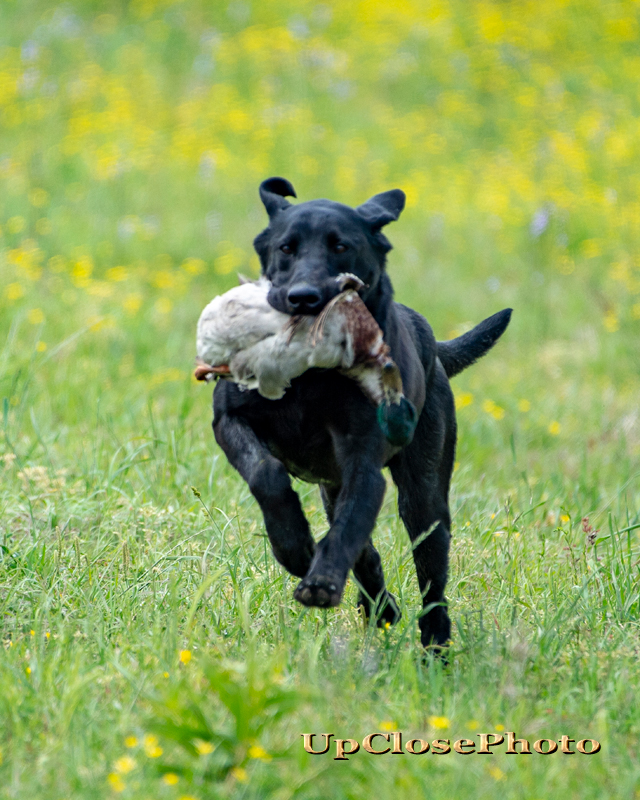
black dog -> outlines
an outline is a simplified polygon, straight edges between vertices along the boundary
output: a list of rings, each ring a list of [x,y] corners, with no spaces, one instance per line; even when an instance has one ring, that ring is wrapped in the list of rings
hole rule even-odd
[[[385,269],[386,253],[392,248],[380,228],[399,217],[406,198],[401,190],[380,193],[355,209],[329,200],[316,200],[293,206],[284,198],[297,195],[289,182],[279,177],[263,181],[259,193],[269,215],[269,226],[253,241],[264,273],[272,283],[268,300],[273,307],[288,314],[318,314],[336,291],[335,275],[354,272],[365,284],[361,297],[383,331],[402,376],[404,391],[420,415],[412,442],[401,449],[388,443],[376,421],[376,410],[355,383],[334,370],[311,369],[293,381],[282,400],[267,400],[254,391],[241,391],[236,384],[221,380],[214,391],[214,434],[230,462],[246,480],[263,513],[266,529],[276,559],[291,573],[302,579],[293,596],[304,605],[324,607],[339,605],[350,569],[360,586],[359,603],[367,615],[376,614],[378,625],[396,622],[401,616],[393,596],[386,590],[380,556],[370,539],[386,488],[381,469],[387,465],[398,488],[399,513],[410,535],[424,610],[419,622],[422,645],[445,645],[451,634],[444,591],[447,578],[450,525],[448,493],[457,439],[453,397],[448,380],[488,351],[509,324],[511,309],[499,312],[459,338],[437,343],[427,320],[411,309],[393,301],[391,284]],[[296,493],[292,489],[289,474],[319,485],[330,526],[327,535],[316,545]]]

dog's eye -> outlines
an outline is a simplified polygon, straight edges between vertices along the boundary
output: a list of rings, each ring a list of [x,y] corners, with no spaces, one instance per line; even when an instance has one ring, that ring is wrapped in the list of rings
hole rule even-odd
[[[293,253],[293,249],[292,248],[289,244],[285,244],[281,245],[280,250],[284,253],[288,255]]]
[[[345,252],[348,250],[348,246],[346,244],[342,243],[337,243],[334,248],[335,252],[340,254]]]

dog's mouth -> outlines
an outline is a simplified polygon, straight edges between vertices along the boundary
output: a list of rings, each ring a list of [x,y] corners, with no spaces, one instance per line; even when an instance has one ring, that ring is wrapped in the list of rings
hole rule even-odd
[[[270,305],[277,310],[292,316],[316,316],[321,313],[330,301],[340,294],[348,290],[359,291],[367,288],[366,284],[357,276],[351,273],[341,273],[340,275],[330,278],[322,286],[308,285],[310,298],[310,302],[297,297],[296,302],[292,302],[292,290],[290,285],[279,287],[271,286],[267,298]]]

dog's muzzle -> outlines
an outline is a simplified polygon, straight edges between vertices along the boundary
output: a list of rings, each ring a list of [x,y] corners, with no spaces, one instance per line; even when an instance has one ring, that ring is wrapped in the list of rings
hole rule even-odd
[[[323,296],[324,293],[314,286],[308,283],[298,283],[289,289],[287,296],[287,300],[295,314],[314,314],[318,313],[326,302]]]

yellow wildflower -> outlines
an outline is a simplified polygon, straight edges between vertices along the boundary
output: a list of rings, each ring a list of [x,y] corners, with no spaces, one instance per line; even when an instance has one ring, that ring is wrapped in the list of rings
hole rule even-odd
[[[153,276],[153,285],[160,289],[173,289],[178,284],[178,275],[171,270],[165,268],[164,270],[160,270]]]
[[[596,239],[588,239],[583,242],[581,248],[583,255],[587,258],[594,258],[602,254],[602,245],[600,240]]]
[[[271,757],[263,747],[258,744],[256,744],[249,747],[248,754],[250,758],[263,760],[264,761],[270,761]]]
[[[143,741],[143,747],[146,755],[151,758],[156,758],[162,755],[163,751],[162,747],[159,746],[157,736],[150,734],[145,734]]]
[[[194,258],[188,258],[182,263],[180,268],[189,274],[194,275],[200,274],[204,271],[206,264],[202,259]]]
[[[215,746],[213,743],[199,739],[195,739],[193,743],[199,755],[207,755],[211,753],[215,750]]]
[[[131,294],[124,298],[123,307],[127,312],[131,314],[135,314],[140,308],[142,304],[142,298],[140,294]]]
[[[35,208],[40,208],[46,205],[49,201],[49,195],[47,191],[41,188],[34,188],[29,193],[29,201]]]
[[[561,427],[560,423],[556,421],[554,421],[549,424],[548,429],[549,433],[554,436],[556,436],[560,433]]]
[[[241,783],[248,783],[248,773],[244,768],[240,767],[234,767],[231,771],[231,773],[235,779]]]
[[[83,255],[76,260],[72,266],[71,275],[74,285],[80,288],[85,288],[89,286],[91,282],[91,276],[94,267],[92,258],[87,255]]]
[[[180,663],[187,665],[191,661],[192,657],[191,651],[187,649],[180,651],[179,657]]]
[[[136,736],[131,735],[125,738],[124,743],[127,748],[135,748],[138,744],[138,740]]]
[[[445,716],[430,716],[428,719],[429,724],[434,728],[439,729],[444,729],[448,728],[450,724],[450,720]]]
[[[13,234],[20,233],[26,227],[26,222],[24,218],[20,216],[14,216],[9,219],[6,224],[6,228],[8,232]]]
[[[167,382],[183,380],[185,376],[185,372],[177,368],[166,368],[155,373],[151,378],[148,385],[152,388]],[[180,659],[183,663],[187,663],[190,659],[190,651],[181,651]],[[183,662],[182,653],[189,653],[189,655],[184,655],[187,660]]]
[[[167,773],[163,776],[162,780],[165,784],[169,786],[173,786],[177,784],[179,780],[179,776],[174,773]]]
[[[115,761],[114,766],[114,771],[121,774],[126,774],[132,771],[137,765],[135,760],[131,756],[125,755]]]
[[[8,300],[12,301],[18,299],[25,295],[25,291],[21,284],[17,282],[12,282],[5,287],[5,295]]]
[[[611,333],[616,332],[619,328],[619,318],[615,313],[611,311],[606,314],[603,319],[603,324],[606,331]]]
[[[39,308],[34,308],[29,310],[27,314],[27,318],[29,323],[36,325],[44,323],[45,317],[43,311]]]
[[[455,395],[455,406],[457,410],[461,409],[472,404],[474,399],[473,394],[469,392],[462,392]]]
[[[126,786],[119,774],[114,773],[110,773],[107,778],[107,780],[113,790],[118,793],[123,792]]]
[[[246,253],[241,248],[232,248],[222,255],[216,258],[214,262],[214,271],[219,275],[226,275],[231,273],[243,264],[247,259]]]
[[[505,410],[493,401],[489,399],[483,401],[482,407],[485,412],[491,415],[494,419],[499,420],[503,419],[505,415]]]
[[[115,282],[119,282],[127,280],[128,276],[128,270],[123,266],[117,266],[106,270],[106,276],[107,280]]]

